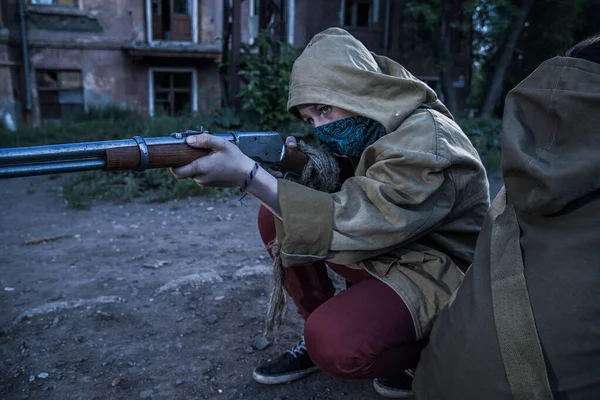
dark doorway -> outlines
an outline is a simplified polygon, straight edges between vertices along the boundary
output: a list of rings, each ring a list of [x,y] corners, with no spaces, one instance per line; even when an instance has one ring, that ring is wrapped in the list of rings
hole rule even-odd
[[[152,0],[152,40],[181,41],[192,41],[192,0]]]

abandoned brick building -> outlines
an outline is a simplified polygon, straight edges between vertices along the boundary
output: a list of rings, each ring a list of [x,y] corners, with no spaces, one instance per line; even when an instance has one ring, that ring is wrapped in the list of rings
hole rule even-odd
[[[179,112],[206,111],[221,105],[222,89],[219,67],[223,51],[222,40],[225,8],[239,1],[241,41],[250,43],[257,33],[260,8],[265,6],[266,0],[0,0],[0,116],[13,120],[18,125],[33,124],[61,118],[71,113],[105,105],[129,106],[153,116],[161,111],[172,115]],[[341,26],[349,30],[375,52],[385,54],[406,64],[412,72],[437,89],[438,75],[424,57],[417,59],[403,59],[398,35],[399,4],[390,0],[268,0],[281,10],[285,27],[281,38],[298,47],[304,47],[314,34],[330,26]],[[459,45],[460,52],[467,55],[459,59],[453,71],[458,102],[466,97],[465,83],[470,79],[470,46]]]

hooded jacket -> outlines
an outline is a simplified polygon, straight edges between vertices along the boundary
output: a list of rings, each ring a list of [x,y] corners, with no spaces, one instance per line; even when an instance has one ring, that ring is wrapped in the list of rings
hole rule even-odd
[[[333,27],[315,36],[294,64],[290,81],[288,110],[298,117],[297,106],[304,104],[328,104],[377,121],[385,127],[387,134],[368,147],[355,162],[354,176],[344,181],[339,191],[332,193],[320,192],[287,180],[279,180],[279,199],[283,220],[276,223],[283,265],[287,268],[320,260],[365,269],[391,287],[400,295],[412,314],[418,339],[427,335],[435,316],[461,282],[464,270],[471,264],[475,242],[489,202],[489,189],[485,170],[475,149],[431,88],[413,76],[400,65],[390,59],[372,54],[357,40],[344,30]]]
[[[507,95],[503,124],[503,171],[505,186],[490,209],[477,244],[474,263],[452,302],[440,314],[418,367],[413,387],[416,399],[582,399],[600,399],[600,293],[598,286],[600,279],[600,174],[600,64],[576,58],[556,57],[544,63]]]

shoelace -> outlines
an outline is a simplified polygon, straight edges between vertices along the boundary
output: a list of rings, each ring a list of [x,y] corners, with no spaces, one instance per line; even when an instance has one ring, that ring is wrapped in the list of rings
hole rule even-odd
[[[295,358],[299,357],[307,352],[306,344],[305,344],[304,340],[301,340],[300,342],[295,345],[292,349],[286,351],[289,353]]]

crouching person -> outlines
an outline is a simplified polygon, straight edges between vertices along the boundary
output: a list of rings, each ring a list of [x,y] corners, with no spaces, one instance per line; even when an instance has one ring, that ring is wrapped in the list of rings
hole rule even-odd
[[[334,167],[320,181],[322,187],[276,178],[258,166],[231,143],[206,135],[187,139],[191,146],[213,149],[211,154],[174,171],[177,177],[193,177],[199,185],[239,186],[263,204],[259,214],[259,231],[275,262],[276,283],[268,320],[274,324],[283,310],[284,288],[305,320],[304,337],[298,344],[277,358],[256,368],[252,374],[258,382],[269,384],[289,382],[321,369],[335,377],[350,379],[375,379],[375,390],[388,397],[411,396],[411,380],[402,371],[415,367],[436,315],[459,285],[468,266],[472,263],[475,241],[489,203],[489,190],[485,171],[476,151],[432,89],[390,59],[372,54],[359,41],[342,29],[330,29],[315,36],[293,66],[289,92],[288,111],[312,126],[331,162],[309,162],[306,166],[318,176],[327,165],[347,164],[350,174],[339,174]],[[334,296],[335,289],[328,275],[327,266],[352,284],[349,288]],[[289,153],[304,150],[289,137]],[[332,179],[332,175],[347,177]]]

